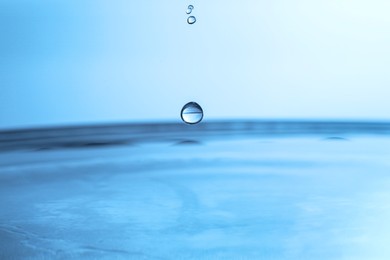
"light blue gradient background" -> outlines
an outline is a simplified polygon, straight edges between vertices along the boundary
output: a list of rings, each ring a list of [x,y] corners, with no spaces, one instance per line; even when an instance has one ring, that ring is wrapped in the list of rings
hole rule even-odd
[[[187,101],[198,101],[206,111],[205,120],[224,118],[281,118],[389,120],[390,96],[390,0],[326,0],[264,1],[256,0],[234,1],[179,0],[167,1],[141,1],[115,0],[98,1],[0,0],[0,128],[6,128],[87,123],[180,120],[179,111]],[[193,4],[197,23],[191,26],[187,24],[185,11],[188,4]]]

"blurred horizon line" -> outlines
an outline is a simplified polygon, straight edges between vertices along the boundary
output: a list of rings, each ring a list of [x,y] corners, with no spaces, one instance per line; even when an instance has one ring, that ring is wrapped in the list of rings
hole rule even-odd
[[[163,119],[155,120],[151,119],[149,120],[137,120],[127,121],[123,120],[113,121],[85,122],[87,123],[76,122],[64,123],[43,124],[20,126],[0,127],[0,133],[26,131],[65,129],[93,128],[106,127],[126,126],[157,125],[189,125],[178,119],[175,120],[171,119]],[[369,119],[363,118],[359,119],[353,118],[346,118],[342,119],[338,118],[271,118],[265,117],[263,118],[233,118],[229,119],[225,118],[220,118],[206,119],[195,125],[189,126],[196,127],[203,124],[228,123],[305,123],[303,124],[309,123],[313,124],[320,123],[335,124],[333,123],[342,124],[390,124],[390,119]]]
[[[0,152],[7,152],[17,150],[39,151],[43,150],[92,148],[118,146],[130,146],[148,143],[167,143],[171,144],[182,143],[201,143],[214,140],[241,138],[311,137],[315,136],[321,139],[338,140],[348,140],[353,136],[390,136],[390,122],[368,122],[348,121],[290,120],[242,120],[208,121],[194,125],[188,125],[182,122],[148,123],[140,123],[104,124],[70,126],[23,129],[17,129],[5,131],[0,131]]]

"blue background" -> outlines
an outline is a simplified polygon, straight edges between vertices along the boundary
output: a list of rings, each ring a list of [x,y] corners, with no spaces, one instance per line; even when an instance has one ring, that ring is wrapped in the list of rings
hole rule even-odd
[[[205,109],[205,120],[224,118],[261,118],[367,120],[389,120],[390,52],[390,2],[383,0],[364,1],[330,0],[261,1],[257,0],[233,1],[180,0],[166,1],[92,1],[0,0],[0,128],[22,127],[87,123],[180,120],[179,111],[187,101],[197,101]],[[186,24],[186,6],[193,3],[197,22],[193,25]]]

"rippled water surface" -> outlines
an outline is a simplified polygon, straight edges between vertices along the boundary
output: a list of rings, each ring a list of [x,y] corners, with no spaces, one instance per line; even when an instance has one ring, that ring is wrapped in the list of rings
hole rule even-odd
[[[135,124],[4,131],[0,133],[0,259],[30,258],[181,259],[227,259],[385,259],[390,257],[390,223],[390,124],[383,123],[299,122],[216,122],[191,126],[183,124]]]

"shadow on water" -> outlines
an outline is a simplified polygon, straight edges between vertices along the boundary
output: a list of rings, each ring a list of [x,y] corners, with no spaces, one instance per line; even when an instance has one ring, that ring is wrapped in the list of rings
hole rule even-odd
[[[327,137],[322,140],[326,141],[350,141],[349,139],[342,137],[335,136],[333,137]]]
[[[179,141],[175,143],[174,144],[174,145],[181,146],[199,145],[202,145],[203,143],[199,141],[195,140],[182,140],[180,141]]]
[[[75,141],[61,142],[56,142],[47,144],[43,143],[35,150],[38,151],[44,151],[48,150],[65,149],[83,149],[94,148],[107,147],[123,145],[131,145],[131,142],[127,141],[98,141],[79,140]]]

